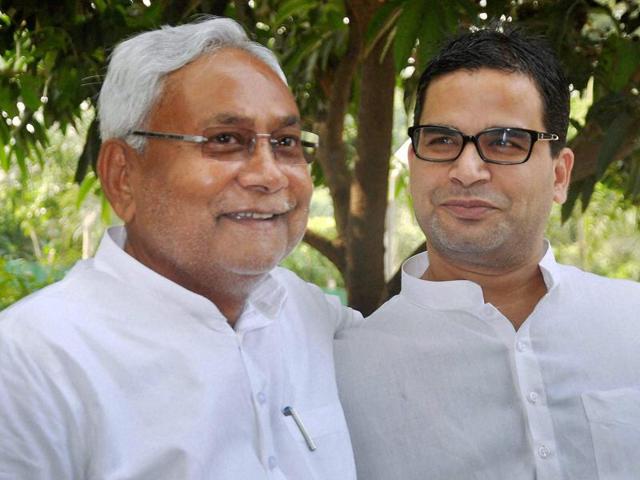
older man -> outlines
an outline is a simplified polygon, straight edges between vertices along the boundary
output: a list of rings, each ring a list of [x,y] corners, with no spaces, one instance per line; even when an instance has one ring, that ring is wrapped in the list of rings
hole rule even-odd
[[[299,242],[305,230],[312,187],[304,149],[313,146],[313,135],[301,131],[299,112],[272,52],[248,40],[239,25],[228,19],[217,19],[144,33],[120,44],[114,51],[100,96],[99,109],[103,142],[97,167],[104,192],[125,226],[107,231],[94,259],[77,264],[65,279],[12,306],[0,318],[0,478],[7,479],[346,479],[355,477],[351,447],[334,380],[332,342],[335,332],[360,321],[360,317],[276,264]]]
[[[465,34],[449,42],[427,67],[420,80],[409,157],[411,191],[417,219],[426,236],[428,250],[403,264],[402,292],[383,306],[361,328],[346,332],[335,342],[341,395],[351,434],[360,479],[591,480],[632,480],[640,476],[640,285],[629,281],[605,279],[556,262],[543,234],[553,202],[564,202],[574,158],[572,151],[565,147],[569,108],[569,89],[557,59],[544,43],[519,33],[488,30]]]

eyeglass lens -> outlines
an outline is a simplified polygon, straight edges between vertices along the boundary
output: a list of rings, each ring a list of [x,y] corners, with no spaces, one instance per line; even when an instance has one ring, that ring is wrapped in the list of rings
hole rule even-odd
[[[204,156],[219,159],[227,159],[231,160],[244,158],[247,154],[251,154],[256,147],[256,143],[261,137],[267,139],[277,160],[286,164],[293,164],[308,163],[307,157],[313,154],[315,142],[306,141],[303,134],[308,134],[294,128],[281,130],[270,134],[257,134],[250,130],[226,126],[207,129],[202,135],[208,139],[202,143],[202,151]]]
[[[489,161],[504,163],[521,163],[528,158],[533,142],[532,136],[528,131],[512,128],[497,128],[484,131],[477,135],[475,144],[482,158]],[[463,135],[458,131],[442,127],[430,126],[417,129],[414,135],[414,146],[417,156],[432,161],[452,161],[460,155],[466,143]]]

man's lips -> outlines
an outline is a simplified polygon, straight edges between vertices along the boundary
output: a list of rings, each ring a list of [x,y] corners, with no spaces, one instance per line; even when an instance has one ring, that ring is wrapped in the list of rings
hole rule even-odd
[[[291,209],[257,210],[248,209],[246,210],[233,211],[222,213],[218,218],[227,218],[238,221],[264,221],[273,220],[289,213]]]
[[[451,199],[440,203],[440,207],[444,208],[456,217],[463,219],[474,220],[480,219],[499,209],[491,203],[478,199]]]

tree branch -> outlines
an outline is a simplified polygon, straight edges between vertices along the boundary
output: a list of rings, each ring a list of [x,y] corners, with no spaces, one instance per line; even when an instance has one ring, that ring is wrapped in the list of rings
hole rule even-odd
[[[303,238],[303,241],[323,255],[330,261],[331,261],[344,277],[346,273],[346,268],[345,251],[344,246],[340,240],[331,240],[317,233],[307,229]]]

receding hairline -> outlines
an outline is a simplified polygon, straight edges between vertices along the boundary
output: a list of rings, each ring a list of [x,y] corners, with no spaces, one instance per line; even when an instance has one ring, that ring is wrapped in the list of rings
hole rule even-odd
[[[175,101],[173,95],[186,93],[182,89],[176,74],[182,72],[200,61],[204,61],[208,59],[212,59],[218,55],[232,51],[242,54],[247,58],[240,61],[255,61],[264,67],[269,76],[269,80],[280,84],[290,95],[297,109],[297,104],[294,97],[287,84],[273,68],[266,62],[254,53],[236,45],[229,45],[209,51],[204,51],[189,62],[174,70],[165,74],[161,79],[161,84],[155,102],[151,106],[146,116],[145,123],[148,122],[151,117],[157,109],[162,108],[165,103]],[[238,122],[245,117],[232,112],[220,112],[218,120],[222,123],[230,124],[234,122]],[[298,123],[302,123],[298,112],[296,115],[289,115],[283,116],[283,126],[288,126]]]

